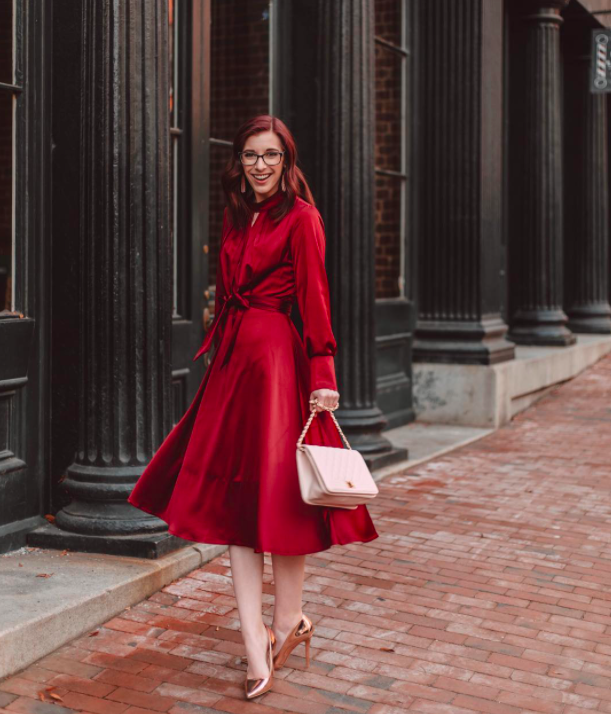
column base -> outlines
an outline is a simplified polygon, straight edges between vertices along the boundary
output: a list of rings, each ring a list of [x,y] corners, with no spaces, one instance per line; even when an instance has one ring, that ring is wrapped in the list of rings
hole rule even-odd
[[[370,454],[363,454],[363,457],[368,467],[371,471],[377,470],[403,461],[407,461],[409,457],[408,449],[404,447],[396,447],[391,444],[391,450],[382,453]]]
[[[67,477],[62,484],[72,498],[72,502],[63,507],[56,515],[55,523],[62,531],[94,537],[145,535],[158,533],[168,528],[166,523],[135,508],[126,501],[145,466],[93,466],[73,463],[67,470]]]
[[[381,434],[382,429],[387,426],[387,422],[378,406],[363,409],[351,408],[337,409],[335,415],[352,448],[359,451],[370,469],[375,469],[408,459],[408,452],[406,448],[393,446],[391,442]]]
[[[567,323],[568,319],[563,310],[520,310],[516,313],[507,338],[517,344],[539,346],[569,346],[575,344],[576,338],[568,328]]]
[[[141,558],[156,559],[178,549],[191,544],[190,542],[166,532],[147,533],[125,536],[91,535],[66,531],[49,522],[29,532],[26,539],[28,546],[50,549],[67,550],[84,552],[135,557]]]
[[[490,365],[514,359],[514,345],[506,340],[507,325],[499,317],[477,321],[418,321],[414,343],[414,361],[422,362]]]
[[[611,334],[611,307],[608,302],[601,302],[581,306],[573,307],[567,310],[568,316],[568,328],[574,333],[597,334]]]

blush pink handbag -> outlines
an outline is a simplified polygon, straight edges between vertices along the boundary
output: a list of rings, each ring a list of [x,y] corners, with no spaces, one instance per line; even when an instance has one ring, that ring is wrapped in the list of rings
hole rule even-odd
[[[317,412],[315,401],[311,406],[311,414],[297,442],[297,450],[296,454],[299,482],[302,499],[308,504],[350,509],[355,509],[358,505],[366,503],[377,495],[379,490],[360,452],[352,449],[341,429],[332,410],[327,408],[347,448],[303,444],[303,440]]]

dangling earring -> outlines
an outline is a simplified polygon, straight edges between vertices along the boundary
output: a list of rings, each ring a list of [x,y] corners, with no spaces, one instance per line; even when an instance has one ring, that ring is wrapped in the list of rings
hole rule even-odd
[[[241,192],[244,193],[246,189],[245,186],[245,178],[243,174],[242,173],[241,184]]]
[[[282,191],[286,191],[285,177],[285,173],[284,170],[282,174],[281,187]]]

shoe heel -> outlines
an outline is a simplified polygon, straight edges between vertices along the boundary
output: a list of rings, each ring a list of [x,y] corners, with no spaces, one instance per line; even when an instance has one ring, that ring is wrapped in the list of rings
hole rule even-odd
[[[280,669],[284,664],[292,651],[303,641],[306,645],[306,654],[307,666],[309,666],[310,654],[309,650],[310,646],[310,640],[315,627],[313,625],[305,615],[296,628],[287,637],[279,651],[274,657],[274,665],[275,669]]]

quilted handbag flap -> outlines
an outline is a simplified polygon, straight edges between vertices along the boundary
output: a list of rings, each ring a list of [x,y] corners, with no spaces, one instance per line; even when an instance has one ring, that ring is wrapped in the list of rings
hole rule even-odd
[[[303,444],[304,451],[319,479],[323,480],[327,491],[334,493],[342,493],[358,495],[366,495],[377,494],[379,490],[371,474],[361,453],[353,449]]]

